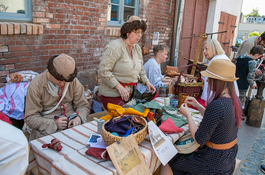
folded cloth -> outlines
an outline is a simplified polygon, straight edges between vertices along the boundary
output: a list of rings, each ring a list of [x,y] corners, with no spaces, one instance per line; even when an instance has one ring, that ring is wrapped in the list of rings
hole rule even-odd
[[[89,155],[92,156],[98,159],[110,160],[110,158],[106,149],[91,147],[85,152],[88,156]]]
[[[44,144],[43,143],[42,148],[46,148],[47,147],[53,149],[55,149],[57,151],[61,151],[63,147],[62,146],[59,140],[57,139],[52,139],[50,144]]]
[[[162,118],[162,121],[166,121],[167,118],[171,118],[176,126],[179,127],[180,127],[187,123],[187,120],[184,118],[183,118],[181,114],[179,115],[173,114],[170,112],[168,111],[176,111],[176,109],[172,107],[167,106],[163,106],[163,110],[164,110]]]
[[[184,129],[183,128],[179,128],[176,126],[171,118],[167,118],[164,122],[163,120],[161,124],[159,127],[160,130],[164,133],[170,134],[171,133],[180,133],[184,131]]]
[[[138,115],[144,117],[146,117],[149,111],[147,110],[142,111],[144,112],[140,112],[134,109],[130,108],[122,108],[121,106],[110,103],[108,103],[108,114],[100,118],[100,119],[104,119],[105,121],[105,122],[109,120],[113,117],[117,117],[121,115],[121,114],[128,115]]]
[[[110,132],[116,132],[120,135],[125,135],[128,129],[129,130],[131,128],[131,124],[132,116],[127,116],[115,121],[114,117],[105,124],[105,129]]]

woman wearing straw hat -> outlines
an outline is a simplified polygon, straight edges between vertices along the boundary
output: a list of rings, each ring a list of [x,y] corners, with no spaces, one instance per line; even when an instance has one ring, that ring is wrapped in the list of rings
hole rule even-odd
[[[215,39],[207,39],[203,44],[203,53],[205,57],[205,58],[209,60],[208,65],[209,66],[213,60],[218,59],[222,59],[231,60],[225,55],[225,51],[222,48],[221,44]],[[208,86],[207,78],[204,78],[204,85],[201,97],[202,100],[207,101],[208,101],[208,97],[209,97],[207,92]],[[238,87],[236,82],[235,80],[234,84],[237,96],[239,96],[239,92]],[[210,94],[211,96],[211,93]]]
[[[177,154],[166,166],[162,166],[159,173],[164,175],[171,174],[186,174],[186,173],[199,175],[220,174],[232,174],[235,167],[235,159],[238,149],[236,142],[238,129],[241,123],[241,108],[239,100],[236,94],[233,82],[239,79],[234,77],[236,69],[235,65],[231,61],[223,59],[217,59],[212,61],[206,70],[201,72],[202,76],[208,77],[209,89],[213,92],[209,99],[211,100],[206,109],[201,105],[192,97],[188,97],[181,106],[180,111],[187,119],[190,132],[193,138],[201,147],[196,151],[190,154]],[[203,116],[202,122],[201,122],[199,127],[196,126],[192,118],[191,113],[188,107],[188,104],[197,108]],[[208,95],[210,95],[210,91],[208,91]]]
[[[140,18],[136,16],[131,16],[122,26],[120,30],[121,37],[109,43],[105,48],[104,54],[99,66],[99,74],[101,79],[101,83],[99,88],[99,92],[101,95],[101,100],[106,110],[107,108],[107,104],[111,103],[123,106],[125,102],[130,100],[132,93],[133,86],[140,80],[148,87],[149,92],[155,93],[156,89],[150,82],[147,77],[143,68],[143,61],[141,47],[137,44],[145,31],[147,27],[146,22]]]

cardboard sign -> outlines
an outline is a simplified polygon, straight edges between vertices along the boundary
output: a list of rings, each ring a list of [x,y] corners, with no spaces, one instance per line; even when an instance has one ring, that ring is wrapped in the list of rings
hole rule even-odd
[[[174,145],[172,143],[157,126],[158,125],[155,125],[153,121],[149,121],[151,122],[148,122],[148,126],[149,134],[152,146],[153,146],[153,149],[159,159],[163,165],[166,165],[178,152]]]
[[[116,142],[112,144],[106,148],[110,157],[112,161],[112,162],[120,175],[133,175],[137,174],[152,175],[146,163],[137,143],[133,135],[129,135],[128,137],[123,138],[120,142]]]

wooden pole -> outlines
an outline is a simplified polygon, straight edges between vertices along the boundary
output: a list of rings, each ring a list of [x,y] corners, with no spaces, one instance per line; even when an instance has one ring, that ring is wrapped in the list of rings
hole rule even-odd
[[[204,35],[203,38],[203,40],[202,44],[208,39],[208,35]],[[202,49],[199,61],[202,62],[203,60],[203,51]]]
[[[246,119],[246,124],[253,127],[260,127],[262,122],[263,114],[265,105],[265,101],[258,99],[252,99],[251,103],[249,104],[247,120]]]
[[[198,61],[199,54],[201,42],[203,38],[203,33],[200,33],[199,38],[197,45],[196,51],[193,64],[195,64],[196,65]],[[191,75],[194,75],[195,73],[196,67],[194,66],[192,66]]]

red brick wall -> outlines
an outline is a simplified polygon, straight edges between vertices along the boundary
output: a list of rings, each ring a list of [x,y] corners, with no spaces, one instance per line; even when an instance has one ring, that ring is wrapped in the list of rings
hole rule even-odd
[[[103,52],[104,48],[109,41],[117,38],[106,35],[106,29],[111,27],[107,26],[107,8],[108,0],[32,0],[33,8],[33,23],[43,25],[43,34],[33,35],[27,35],[23,34],[15,35],[0,35],[0,45],[8,45],[10,51],[6,53],[0,53],[0,83],[5,81],[6,75],[15,72],[23,70],[30,70],[42,73],[46,68],[47,62],[50,57],[56,54],[66,53],[72,56],[75,60],[79,71],[89,70],[94,71],[98,68]],[[169,14],[170,4],[171,0],[140,0],[139,16],[148,20],[148,27],[146,37],[146,47],[152,48],[151,42],[153,32],[160,32],[160,41],[167,44],[170,48],[172,34],[175,0],[173,0],[171,12]],[[149,54],[144,58],[150,58]]]
[[[172,4],[171,5],[171,0],[140,0],[140,3],[139,16],[143,18],[148,20],[148,27],[146,33],[145,40],[146,42],[145,47],[149,48],[150,54],[146,56],[145,57],[145,61],[153,55],[152,51],[153,47],[152,43],[153,33],[154,32],[159,32],[160,36],[159,37],[159,43],[161,43],[166,44],[170,49],[171,45],[172,36],[173,28],[174,15],[175,5],[175,1],[177,0],[172,0]],[[171,7],[171,12],[170,9],[170,5]]]

